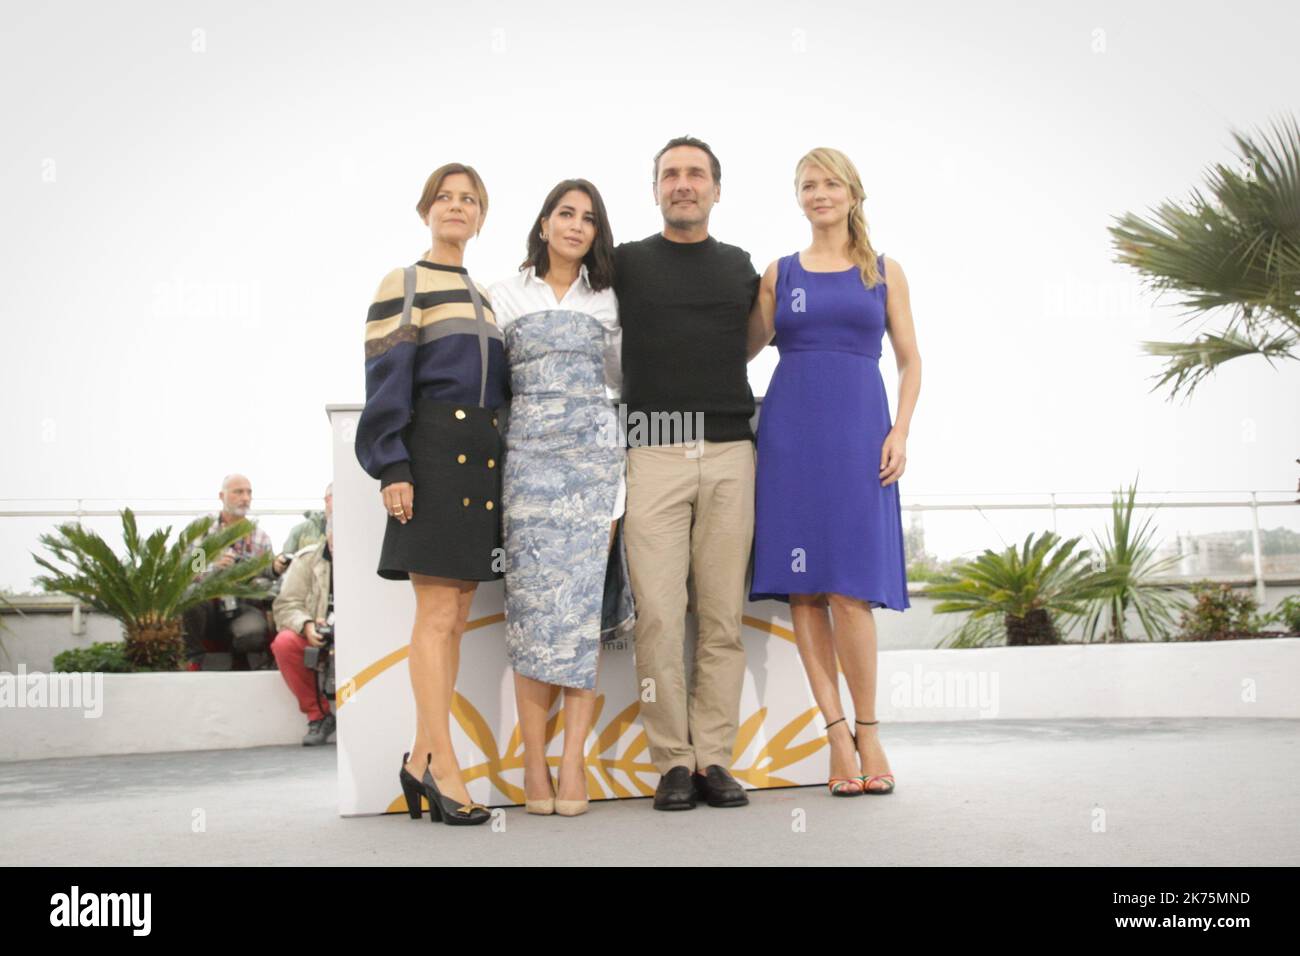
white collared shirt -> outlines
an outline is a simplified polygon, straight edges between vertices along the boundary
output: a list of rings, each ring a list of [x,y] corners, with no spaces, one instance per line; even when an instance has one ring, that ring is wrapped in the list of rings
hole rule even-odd
[[[604,371],[607,397],[617,402],[622,383],[621,356],[621,326],[618,319],[617,300],[612,287],[598,292],[591,289],[585,263],[580,265],[579,276],[558,302],[551,285],[537,275],[533,266],[489,286],[488,293],[494,317],[499,328],[503,330],[517,318],[537,312],[558,309],[582,312],[594,318],[605,330],[603,356]],[[626,476],[620,473],[620,483],[611,519],[616,519],[624,513],[626,498]]]
[[[621,390],[622,381],[621,358],[621,326],[619,322],[616,295],[611,287],[598,292],[591,289],[587,268],[584,262],[580,265],[578,277],[558,302],[553,289],[543,278],[539,278],[533,266],[489,286],[488,293],[497,325],[503,330],[513,321],[521,316],[543,311],[559,309],[584,313],[595,319],[604,329],[604,369],[607,397],[617,401]]]

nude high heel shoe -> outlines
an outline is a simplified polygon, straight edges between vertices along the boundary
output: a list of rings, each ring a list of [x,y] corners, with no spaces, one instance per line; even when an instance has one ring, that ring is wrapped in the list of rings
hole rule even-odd
[[[554,807],[557,814],[571,817],[583,814],[587,812],[589,805],[588,799],[584,798],[580,800],[564,800],[557,797],[554,802]]]
[[[526,812],[530,814],[543,815],[553,815],[556,811],[556,801],[554,795],[543,799],[526,799]],[[550,782],[550,776],[548,771],[548,782]],[[554,791],[554,785],[552,782],[552,788]]]

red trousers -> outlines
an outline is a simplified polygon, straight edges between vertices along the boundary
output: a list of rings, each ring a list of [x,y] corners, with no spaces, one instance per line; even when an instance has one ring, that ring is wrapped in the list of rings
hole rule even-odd
[[[323,694],[318,697],[316,673],[304,666],[304,651],[309,645],[306,639],[292,630],[284,629],[277,634],[270,647],[284,680],[297,699],[301,711],[311,720],[319,720],[329,712],[328,700]]]

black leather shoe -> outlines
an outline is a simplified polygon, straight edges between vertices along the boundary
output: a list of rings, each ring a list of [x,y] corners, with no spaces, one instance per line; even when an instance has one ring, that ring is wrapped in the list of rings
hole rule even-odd
[[[732,807],[748,805],[749,801],[743,786],[733,778],[725,767],[715,764],[707,767],[704,773],[697,772],[692,775],[694,787],[700,798],[706,800],[711,807]]]
[[[655,793],[653,808],[660,810],[689,810],[695,808],[695,793],[691,780],[691,771],[683,766],[675,766],[662,776]]]

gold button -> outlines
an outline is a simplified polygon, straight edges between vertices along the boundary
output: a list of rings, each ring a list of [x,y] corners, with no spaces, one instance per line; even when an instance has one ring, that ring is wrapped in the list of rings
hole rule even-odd
[[[487,465],[490,469],[495,467],[495,459],[488,458]]]
[[[467,507],[470,503],[470,499],[467,497],[463,499],[463,505]]]
[[[467,460],[466,455],[462,454],[458,454],[457,459],[458,463],[465,463]]]
[[[493,502],[491,500],[487,500],[484,507],[488,510],[492,510],[494,506]]]
[[[465,411],[462,409],[455,409],[455,417],[462,420],[465,419],[466,415]]]

